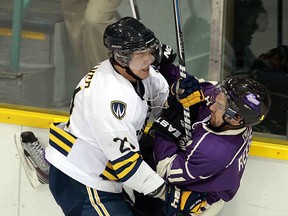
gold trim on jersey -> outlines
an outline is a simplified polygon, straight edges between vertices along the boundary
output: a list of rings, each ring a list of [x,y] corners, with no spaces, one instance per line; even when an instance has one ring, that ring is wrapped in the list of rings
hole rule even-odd
[[[106,167],[105,169],[100,176],[101,177],[106,180],[117,181],[119,181],[119,179],[116,174],[115,171],[116,170],[113,170],[112,164],[108,161],[107,165],[106,163]]]
[[[87,193],[88,193],[90,202],[93,207],[96,211],[99,216],[110,216],[110,215],[107,210],[106,208],[101,202],[100,198],[96,189],[91,188],[87,186],[86,185]]]
[[[67,156],[71,149],[77,138],[73,135],[66,131],[56,126],[58,125],[54,123],[52,123],[50,127],[49,144],[56,149],[61,153],[66,156]]]
[[[129,153],[113,161],[109,161],[107,164],[105,169],[100,176],[104,179],[115,181],[119,181],[124,182],[128,180],[138,169],[143,160],[142,155],[138,152],[129,152]]]

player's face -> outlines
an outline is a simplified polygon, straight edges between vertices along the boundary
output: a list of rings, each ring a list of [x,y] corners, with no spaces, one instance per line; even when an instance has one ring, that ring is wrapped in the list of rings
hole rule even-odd
[[[223,116],[226,110],[227,102],[227,98],[223,92],[220,92],[216,97],[214,102],[210,107],[211,115],[210,124],[214,127],[218,127],[222,125],[224,123]]]
[[[155,61],[155,57],[152,55],[150,50],[139,50],[141,51],[136,51],[132,53],[132,57],[130,61],[129,62],[129,67],[132,72],[136,75],[142,79],[146,79],[149,75],[150,65]]]

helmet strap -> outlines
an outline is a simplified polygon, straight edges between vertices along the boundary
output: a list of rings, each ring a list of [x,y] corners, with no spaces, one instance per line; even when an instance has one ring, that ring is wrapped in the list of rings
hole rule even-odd
[[[214,127],[211,125],[209,125],[209,128],[216,132],[221,132],[226,130],[233,129],[233,130],[242,128],[246,125],[242,124],[236,126],[232,125],[228,122],[225,119],[225,115],[224,115],[222,116],[223,122],[220,126],[216,127]]]
[[[244,126],[244,125],[243,122],[242,124],[240,120],[239,124],[240,122],[240,125],[232,125],[224,119],[226,118],[224,117],[228,117],[224,115],[223,114],[222,118],[224,122],[222,123],[223,124],[218,127],[223,129],[221,130],[230,129],[236,129],[243,128]]]
[[[130,68],[127,66],[125,67],[124,67],[127,73],[131,76],[138,81],[141,81],[142,79],[132,72]]]
[[[127,73],[128,74],[138,81],[141,81],[142,79],[133,73],[129,67],[127,66],[125,66],[125,67],[120,64],[120,63],[116,61],[114,57],[110,57],[110,62],[113,64],[111,65],[116,64],[121,67],[125,69]]]
[[[216,127],[215,127],[210,124],[209,123],[209,128],[216,132],[221,132],[225,130],[225,126],[229,125],[228,124],[228,122],[224,120],[224,121],[220,126]]]

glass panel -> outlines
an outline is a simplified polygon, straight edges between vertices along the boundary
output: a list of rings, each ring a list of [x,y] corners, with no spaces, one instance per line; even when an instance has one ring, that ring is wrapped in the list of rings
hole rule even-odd
[[[224,58],[223,77],[234,75],[241,75],[249,77],[256,80],[265,85],[268,89],[272,99],[272,103],[270,111],[266,119],[260,124],[254,127],[254,131],[278,135],[287,135],[287,129],[288,92],[288,69],[287,65],[288,47],[286,46],[288,42],[287,15],[288,14],[287,1],[253,0],[236,0],[234,1],[226,1],[225,31]]]
[[[70,71],[71,59],[71,52],[68,42],[64,24],[60,1],[38,1],[34,0],[10,1],[0,0],[0,92],[0,99],[1,107],[6,106],[10,104],[14,107],[20,108],[14,104],[20,105],[24,110],[35,107],[40,108],[47,112],[47,108],[53,110],[63,110],[68,111],[69,100],[71,93],[75,86],[76,82],[73,77],[80,73],[75,70]],[[21,37],[12,37],[12,25],[16,32],[22,29]],[[15,53],[19,53],[19,62],[15,62]],[[21,18],[21,24],[15,22],[16,18]],[[11,46],[19,43],[21,47],[15,46]],[[75,78],[78,82],[79,78]]]
[[[186,7],[188,17],[185,17],[185,20],[183,22],[183,28],[185,51],[186,69],[192,74],[199,78],[204,78],[206,81],[208,78],[209,63],[210,41],[210,32],[211,10],[211,0],[188,0],[187,3],[187,9]]]
[[[182,27],[183,33],[186,68],[188,72],[198,77],[207,79],[208,75],[210,41],[211,0],[182,0],[180,1]],[[155,34],[162,42],[171,46],[177,54],[175,26],[173,7],[173,0],[156,0],[158,1],[148,0],[143,1],[137,0],[140,12],[141,19],[149,28],[153,30]],[[126,16],[131,14],[130,4],[124,0],[120,6],[120,16]],[[174,63],[178,65],[178,56]],[[153,9],[150,8],[152,4]]]
[[[287,135],[287,127],[288,87],[287,64],[288,50],[287,46],[288,40],[288,2],[283,0],[272,1],[268,0],[228,0],[224,1],[214,0],[181,0],[181,12],[186,63],[186,70],[199,78],[218,81],[228,76],[241,74],[257,80],[267,86],[272,98],[272,106],[268,118],[260,125],[255,127],[255,131],[276,135]],[[43,108],[51,110],[68,112],[70,99],[77,84],[87,71],[78,68],[75,62],[82,62],[83,54],[75,58],[65,27],[63,13],[60,1],[51,0],[43,1],[32,0],[24,17],[20,56],[20,70],[15,72],[9,69],[9,60],[11,41],[11,24],[9,29],[13,12],[13,2],[0,4],[1,15],[0,26],[0,44],[1,48],[0,57],[0,103],[6,103]],[[177,52],[175,27],[172,1],[162,0],[137,0],[142,22],[155,32],[156,36],[163,42],[171,46]],[[132,13],[129,0],[123,0],[118,8],[119,17],[132,16]],[[102,44],[102,35],[96,41]],[[179,63],[176,58],[175,63]]]

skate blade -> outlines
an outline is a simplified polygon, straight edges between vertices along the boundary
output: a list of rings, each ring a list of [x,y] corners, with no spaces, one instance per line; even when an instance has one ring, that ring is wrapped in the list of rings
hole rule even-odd
[[[19,133],[15,133],[17,134],[14,134],[14,139],[16,147],[20,157],[22,166],[23,166],[27,177],[32,187],[36,189],[41,183],[39,181],[37,177],[37,175],[34,167],[31,162],[27,159],[25,157],[20,138],[20,134]]]

